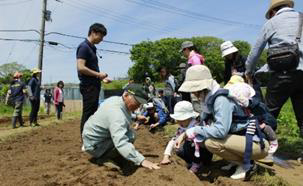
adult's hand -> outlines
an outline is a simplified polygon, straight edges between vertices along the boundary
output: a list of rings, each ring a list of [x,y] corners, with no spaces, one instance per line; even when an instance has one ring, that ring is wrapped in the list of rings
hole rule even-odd
[[[158,126],[160,124],[158,123],[154,123],[156,124],[151,124],[150,126],[150,130]]]
[[[108,74],[103,72],[99,72],[97,76],[97,78],[102,79],[100,80],[104,80],[107,76],[108,78]]]
[[[159,167],[158,164],[151,162],[147,160],[143,160],[141,164],[142,167],[147,168],[153,170],[153,169],[156,170],[161,168]]]
[[[102,81],[107,84],[112,82],[112,80],[107,77],[102,80]]]
[[[252,86],[253,85],[253,81],[252,76],[251,74],[246,74],[245,76],[248,84]]]

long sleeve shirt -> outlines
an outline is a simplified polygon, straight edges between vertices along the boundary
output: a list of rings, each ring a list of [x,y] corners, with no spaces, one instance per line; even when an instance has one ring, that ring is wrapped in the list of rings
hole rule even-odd
[[[212,112],[211,113],[213,116],[213,123],[212,123],[208,126],[197,126],[187,130],[187,132],[186,130],[187,136],[191,136],[192,132],[196,136],[199,141],[203,141],[210,138],[221,139],[225,138],[228,134],[229,133],[231,133],[239,131],[245,126],[247,126],[248,122],[248,121],[244,123],[233,123],[233,113],[236,112],[243,112],[243,110],[240,110],[238,106],[237,108],[234,102],[228,98],[224,96],[220,96],[218,97],[217,97],[214,103]]]
[[[116,148],[121,155],[128,160],[133,162],[139,166],[144,159],[144,156],[137,151],[132,143],[135,139],[135,134],[131,127],[131,113],[127,108],[122,98],[114,96],[106,100],[98,109],[88,120],[85,124],[84,129],[82,134],[84,150],[96,157],[100,157],[106,152],[111,149]]]
[[[36,77],[32,77],[29,82],[28,85],[30,89],[31,93],[31,95],[35,97],[36,99],[40,99],[41,84],[40,82]]]
[[[264,25],[258,38],[256,43],[252,49],[247,59],[246,64],[246,74],[251,74],[254,72],[256,64],[262,52],[267,44],[269,45],[269,48],[274,47],[282,46],[286,44],[294,44],[298,30],[299,22],[299,13],[292,8],[286,8],[288,7],[280,9],[275,16],[268,20]],[[303,44],[302,42],[298,44],[301,52],[300,62],[296,70],[303,70]]]

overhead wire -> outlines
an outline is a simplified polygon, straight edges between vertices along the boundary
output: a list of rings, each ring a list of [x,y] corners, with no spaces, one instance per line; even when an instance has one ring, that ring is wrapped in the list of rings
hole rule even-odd
[[[244,27],[251,28],[259,29],[261,26],[256,24],[251,24],[239,22],[211,16],[204,14],[198,13],[184,9],[179,8],[165,3],[153,0],[125,0],[125,1],[139,5],[155,9],[162,11],[171,13],[179,15],[196,19],[201,21],[205,21],[209,22],[222,24],[229,25],[236,25]]]
[[[78,0],[77,1],[69,0],[70,1],[65,0],[64,3],[68,5],[77,9],[82,10],[86,12],[94,15],[98,15],[124,24],[130,24],[138,26],[143,29],[160,33],[168,34],[176,30],[174,29],[169,29],[164,27],[160,25],[154,24],[156,23],[150,24],[143,20],[138,20],[137,18],[126,15],[123,15],[116,13],[112,10],[106,9],[95,5],[89,6],[89,3]]]
[[[0,2],[0,6],[7,6],[16,5],[28,2],[32,1],[34,0],[22,0],[24,1],[11,2],[5,3],[7,2],[1,3],[1,0]]]

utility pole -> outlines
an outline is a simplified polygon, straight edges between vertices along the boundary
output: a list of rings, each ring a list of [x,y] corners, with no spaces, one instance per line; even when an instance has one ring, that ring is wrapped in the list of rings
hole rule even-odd
[[[41,27],[40,34],[40,46],[38,60],[38,67],[41,71],[42,70],[43,58],[44,41],[45,31],[46,12],[47,11],[46,6],[47,8],[47,0],[43,0],[42,11]],[[40,81],[42,81],[42,72],[40,75]]]

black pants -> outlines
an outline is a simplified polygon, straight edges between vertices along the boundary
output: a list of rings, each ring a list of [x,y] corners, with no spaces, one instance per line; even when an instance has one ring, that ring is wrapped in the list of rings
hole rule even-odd
[[[185,141],[181,149],[175,153],[189,164],[194,163],[202,163],[205,165],[209,165],[211,162],[213,156],[214,155],[205,148],[200,146],[199,153],[200,151],[200,156],[199,158],[194,156],[195,148],[193,144],[193,142],[186,140]]]
[[[61,117],[62,115],[61,114],[63,110],[63,102],[59,102],[58,105],[54,105],[56,106],[56,109],[57,119],[63,119]]]
[[[37,99],[33,100],[30,100],[31,105],[30,120],[30,124],[35,123],[35,124],[37,123],[37,119],[40,106],[40,99],[36,100]]]
[[[272,74],[268,83],[266,96],[265,99],[267,105],[270,111],[275,118],[277,118],[284,103],[290,98],[292,103],[293,109],[294,110],[298,126],[299,126],[302,137],[303,135],[303,88],[302,84],[303,76],[303,71],[297,70],[298,71],[286,72],[287,73],[280,72],[276,72]]]
[[[100,87],[91,85],[87,86],[84,86],[80,85],[80,91],[82,95],[83,103],[82,115],[80,127],[80,134],[82,137],[82,133],[84,126],[85,122],[89,119],[88,118],[96,112],[98,108],[99,101]]]
[[[174,110],[173,111],[174,107],[174,104],[175,106],[174,101],[174,96],[172,95],[166,95],[168,96],[164,96],[165,103],[168,110],[170,114],[171,114],[175,113],[173,112]]]

